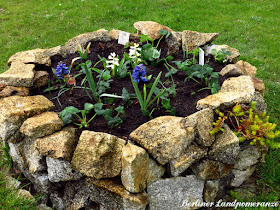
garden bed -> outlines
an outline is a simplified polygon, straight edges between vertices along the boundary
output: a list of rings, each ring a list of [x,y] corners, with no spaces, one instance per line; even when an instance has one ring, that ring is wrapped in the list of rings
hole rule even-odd
[[[140,62],[136,59],[126,57],[128,66],[124,75],[106,66],[106,60],[115,53],[121,60],[125,52],[129,54],[129,49],[117,43],[120,31],[114,30],[110,32],[103,29],[93,32],[80,35],[68,41],[63,47],[59,46],[51,49],[39,49],[17,53],[7,61],[11,68],[0,76],[0,85],[2,97],[0,104],[0,137],[3,143],[10,146],[10,154],[27,179],[32,182],[36,191],[47,194],[47,199],[41,201],[57,209],[79,209],[98,205],[111,209],[146,209],[148,204],[150,209],[185,209],[189,205],[203,206],[203,202],[214,202],[223,198],[229,189],[239,188],[253,173],[258,163],[263,161],[267,148],[262,142],[263,138],[258,138],[255,145],[249,145],[250,141],[240,142],[239,138],[253,140],[248,134],[259,137],[266,132],[273,138],[275,125],[267,123],[266,131],[250,126],[253,121],[258,122],[267,116],[257,114],[266,111],[266,105],[263,98],[264,88],[262,81],[255,78],[256,68],[245,61],[238,61],[239,51],[226,45],[208,45],[219,35],[191,31],[175,32],[166,27],[150,21],[141,21],[134,24],[139,34],[146,34],[147,42],[140,43],[140,47],[151,50],[153,57]],[[105,82],[111,79],[110,88],[97,94],[93,90],[93,85],[86,82],[81,84],[85,77],[90,83],[91,75],[97,85],[98,77],[108,76]],[[143,93],[145,88],[152,93],[150,99],[156,98],[147,109],[140,109],[141,100],[137,88]],[[211,52],[204,58],[206,65],[198,65],[198,57],[194,51],[200,47]],[[131,34],[131,45],[138,43],[143,36]],[[79,127],[85,103],[87,120]],[[82,60],[76,58],[85,55],[84,49],[91,43],[88,56]],[[121,117],[109,126],[108,122],[117,116]],[[170,37],[161,34],[161,30],[171,32]],[[169,90],[175,84],[176,96]],[[209,80],[219,77],[214,86]],[[215,50],[223,56],[219,59],[215,55]],[[158,41],[151,41],[151,37],[162,42],[157,46]],[[156,49],[145,44],[152,42]],[[104,67],[109,72],[100,74]],[[112,118],[105,117],[109,110]],[[170,108],[165,104],[170,98]],[[152,85],[157,83],[158,92]],[[65,119],[66,113],[72,114]],[[92,122],[86,122],[94,116]],[[88,74],[91,67],[93,74]]]
[[[127,139],[129,134],[138,127],[144,123],[150,120],[150,117],[143,115],[137,98],[132,98],[128,103],[120,99],[109,98],[109,97],[100,98],[107,107],[115,108],[123,105],[125,112],[123,123],[116,126],[108,126],[108,122],[101,116],[96,116],[86,129],[109,133]],[[51,111],[60,112],[68,106],[73,106],[82,111],[85,103],[90,103],[94,104],[98,101],[90,99],[83,88],[75,88],[74,91],[67,91],[59,97],[59,100],[54,99],[58,94],[60,90],[60,86],[64,84],[59,83],[56,76],[51,69],[55,69],[58,63],[61,62],[70,68],[73,59],[79,57],[79,52],[68,55],[66,59],[61,56],[56,56],[52,57],[52,66],[48,70],[51,88],[59,87],[56,91],[51,91],[51,97],[49,91],[44,91],[48,86],[33,90],[31,95],[43,95],[52,100],[55,106]],[[187,76],[187,72],[182,70],[173,75],[173,79],[176,85],[176,96],[174,97],[169,95],[170,103],[171,107],[175,107],[176,111],[175,116],[185,117],[197,111],[196,106],[197,101],[211,94],[209,89],[198,91],[205,87],[191,79],[185,80]],[[124,52],[128,53],[129,49],[117,43],[117,39],[116,41],[104,42],[96,41],[92,42],[89,51],[88,59],[94,64],[99,62],[100,58],[107,58],[113,52],[120,56],[121,61]],[[120,95],[121,97],[123,88],[126,88],[129,93],[135,93],[129,74],[124,78],[110,78],[114,80],[110,84],[110,88],[106,90],[106,93]],[[145,66],[147,75],[153,75],[154,79],[161,71],[162,73],[160,80],[168,89],[172,84],[171,79],[164,76],[168,71],[163,63],[159,64],[153,65],[148,61],[148,65]],[[215,72],[220,72],[229,62],[221,63],[215,61],[214,56],[210,55],[204,58],[209,65],[213,68]],[[185,58],[182,48],[171,54],[174,58],[169,64],[176,68],[174,61],[179,61],[183,62],[188,59],[191,60],[194,55],[190,54]],[[159,103],[154,103],[149,109],[155,109],[151,117],[170,115],[170,113],[164,109],[160,100]],[[170,55],[170,51],[166,42],[162,41],[158,47],[161,52],[161,56],[157,60],[157,61]],[[72,68],[70,73],[73,77],[79,73],[80,69],[75,69],[79,60]],[[86,75],[83,74],[76,78],[76,86],[84,86],[80,83]],[[101,70],[104,68],[102,61],[95,67]],[[220,86],[227,76],[219,76]],[[89,119],[94,116],[94,112],[86,116]],[[93,77],[97,79],[98,73],[93,72]],[[143,87],[143,82],[139,82],[140,91]],[[79,123],[77,116],[73,122]],[[130,42],[139,42],[139,40],[130,40]],[[194,58],[198,61],[198,55]],[[134,70],[130,68],[129,71]],[[82,128],[79,133],[84,129]]]

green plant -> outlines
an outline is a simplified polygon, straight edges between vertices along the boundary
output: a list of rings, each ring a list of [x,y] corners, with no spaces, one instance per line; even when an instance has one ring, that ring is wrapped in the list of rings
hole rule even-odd
[[[156,46],[154,48],[154,40],[147,35],[140,35],[140,43],[144,42],[148,42],[142,47],[141,54],[143,59],[145,60],[154,61],[154,60],[159,58],[160,56],[160,51],[157,50],[157,48],[159,45],[159,44],[163,37],[169,37],[170,33],[170,31],[161,29],[160,32],[161,37],[160,38],[158,41]]]
[[[73,59],[72,58],[71,65],[72,67],[74,63],[75,61],[76,63],[76,61],[81,59],[84,63],[87,59],[88,57],[89,52],[90,53],[89,49],[91,44],[91,42],[89,42],[85,50],[78,42],[78,52],[80,56]]]
[[[131,75],[131,81],[133,85],[135,92],[141,108],[142,114],[145,116],[151,116],[154,109],[150,112],[148,110],[149,107],[159,98],[164,94],[165,90],[163,90],[158,94],[151,100],[152,96],[155,91],[155,89],[160,79],[161,73],[163,72],[160,72],[152,85],[152,86],[149,93],[147,95],[147,89],[146,84],[144,84],[143,89],[143,97],[138,87],[138,83],[134,81],[133,77]]]
[[[176,107],[171,107],[170,103],[170,99],[166,99],[168,100],[162,100],[161,103],[163,107],[163,109],[164,107],[167,113],[168,111],[171,115],[175,115],[176,113]]]
[[[12,166],[12,157],[10,156],[9,151],[10,149],[8,144],[6,144],[3,146],[2,142],[1,144],[1,148],[3,152],[3,153],[8,165],[11,166]]]
[[[256,103],[257,102],[253,101],[250,107],[237,103],[230,111],[226,111],[222,112],[218,110],[215,110],[216,114],[219,116],[216,122],[213,123],[214,127],[210,132],[210,134],[214,134],[220,131],[224,131],[222,127],[225,121],[234,128],[234,132],[238,137],[241,142],[246,141],[250,141],[250,145],[258,145],[262,146],[266,145],[271,148],[278,149],[280,148],[280,142],[273,142],[272,140],[280,136],[280,131],[277,130],[275,131],[277,124],[269,122],[269,116],[267,116],[265,112],[260,114],[256,112]]]
[[[176,65],[179,70],[182,70],[186,72],[189,68],[191,65],[189,62],[189,59],[188,59],[184,61],[173,61]]]
[[[196,56],[200,55],[199,54],[199,49],[194,49],[194,50],[187,53],[187,54],[191,54],[192,56],[192,58],[191,59],[187,59],[189,64],[189,65],[193,65],[197,64]]]
[[[103,107],[103,103],[99,102],[94,105],[94,109],[97,114],[99,115],[103,115],[106,121],[107,119],[108,123],[108,126],[114,127],[118,125],[123,122],[124,119],[125,121],[125,113],[124,108],[123,106],[119,106],[116,108],[115,109],[112,107],[106,109],[102,109]],[[116,116],[115,114],[114,116],[114,112],[117,112]]]
[[[74,123],[74,124],[79,126],[79,128],[85,127],[86,128],[87,128],[89,123],[94,119],[97,114],[96,112],[91,119],[87,120],[86,115],[87,114],[88,114],[94,109],[94,105],[90,103],[85,103],[84,105],[84,109],[82,110],[80,110],[72,106],[67,107],[62,111],[59,114],[60,119],[63,121],[64,125],[71,123],[73,120],[73,115],[74,115],[79,119],[80,123]],[[78,114],[81,113],[81,116]]]
[[[223,48],[217,52],[217,50],[215,49],[212,50],[212,53],[215,59],[215,61],[222,63],[226,62],[227,60],[226,58],[231,55],[231,52],[229,51],[224,51],[227,49]]]
[[[199,90],[198,91],[198,92],[205,89],[210,89],[212,94],[214,94],[218,92],[219,89],[220,91],[220,86],[218,83],[219,73],[217,72],[213,72],[213,68],[209,65],[208,64],[204,64],[203,66],[199,64],[194,64],[196,65],[191,66],[187,72],[188,75],[185,81],[189,79],[191,79],[203,86],[207,86]],[[196,79],[194,78],[197,78],[201,80],[200,82]]]

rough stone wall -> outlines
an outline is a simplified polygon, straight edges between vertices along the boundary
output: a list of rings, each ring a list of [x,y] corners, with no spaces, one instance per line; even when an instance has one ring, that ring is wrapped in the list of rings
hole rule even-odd
[[[50,65],[50,57],[57,54],[64,56],[69,53],[74,52],[77,48],[77,43],[83,45],[92,40],[108,40],[118,37],[119,31],[115,30],[109,32],[103,29],[95,32],[80,35],[68,41],[65,46],[48,49],[39,49],[18,53],[11,57],[7,63],[12,66],[8,71],[0,75],[0,136],[2,143],[10,145],[10,154],[28,179],[33,183],[37,191],[47,194],[52,202],[52,207],[59,209],[76,209],[96,206],[96,202],[102,209],[145,209],[148,204],[150,209],[193,209],[199,208],[183,206],[189,202],[213,202],[223,197],[229,187],[238,187],[251,176],[255,169],[257,163],[261,161],[265,152],[260,150],[256,147],[240,144],[238,139],[229,128],[225,126],[225,132],[214,135],[209,135],[214,117],[214,109],[219,107],[232,106],[236,103],[249,103],[253,100],[257,101],[259,111],[266,111],[266,105],[263,98],[264,90],[263,82],[255,77],[256,69],[245,61],[238,61],[239,54],[238,50],[234,49],[233,57],[227,58],[237,64],[229,64],[220,72],[233,77],[224,82],[219,93],[212,95],[200,100],[197,104],[197,112],[187,117],[164,116],[156,118],[140,126],[130,134],[130,138],[134,143],[106,133],[85,130],[77,139],[75,129],[71,127],[63,127],[63,123],[58,117],[58,113],[48,111],[54,105],[46,98],[42,96],[28,96],[27,89],[46,85],[48,74],[44,72],[34,72],[34,64]],[[168,41],[170,47],[196,48],[214,40],[219,35],[187,31],[175,32],[169,28],[150,21],[141,21],[134,24],[138,32],[154,37],[159,36],[159,29],[170,30],[172,34]],[[10,96],[6,88],[15,88],[19,96]]]

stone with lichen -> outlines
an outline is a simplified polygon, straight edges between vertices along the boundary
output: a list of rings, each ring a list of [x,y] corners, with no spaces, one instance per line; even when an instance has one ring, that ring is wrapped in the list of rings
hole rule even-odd
[[[106,133],[90,131],[84,130],[81,135],[77,146],[74,153],[71,163],[71,167],[87,176],[96,178],[97,179],[114,177],[120,175],[121,171],[122,148],[125,144],[125,140],[119,138],[115,136]]]
[[[35,143],[37,149],[42,155],[50,157],[55,159],[59,159],[66,160],[70,161],[73,155],[73,153],[75,149],[76,139],[75,132],[75,128],[71,127],[67,127],[62,129],[64,130],[58,131],[48,136],[42,137],[43,138],[38,138]]]
[[[183,153],[188,145],[193,141],[194,137],[194,128],[185,126],[186,119],[181,117],[169,116],[162,116],[149,121],[140,126],[130,134],[130,138],[134,140],[144,148],[155,158],[157,162],[163,165],[169,162],[169,161],[178,157]]]
[[[51,134],[58,130],[60,130],[63,126],[63,121],[59,118],[57,113],[53,112],[44,112],[44,113],[37,115],[27,119],[22,125],[20,128],[20,132],[27,136],[29,136],[34,138],[38,138],[46,136]]]
[[[41,95],[36,96],[29,96],[25,97],[17,96],[13,96],[5,98],[0,99],[0,137],[4,143],[5,142],[16,139],[20,137],[19,129],[24,121],[28,118],[33,116],[39,113],[44,112],[49,110],[53,107],[53,103],[45,97]]]

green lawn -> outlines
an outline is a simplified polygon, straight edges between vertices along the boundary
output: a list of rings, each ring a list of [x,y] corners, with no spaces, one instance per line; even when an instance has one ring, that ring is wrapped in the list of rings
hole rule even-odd
[[[280,0],[204,0],[200,1],[194,0],[117,0],[56,0],[10,0],[0,2],[0,73],[8,69],[6,63],[10,56],[20,51],[38,48],[48,48],[63,44],[69,39],[82,33],[93,31],[102,28],[109,30],[118,29],[130,32],[136,32],[133,26],[134,21],[149,20],[158,22],[171,28],[176,31],[191,30],[202,32],[220,32],[220,36],[213,42],[217,44],[227,44],[240,50],[241,59],[247,61],[258,68],[257,77],[263,80],[266,86],[265,98],[268,106],[268,112],[272,121],[279,124],[280,114],[280,58],[279,54],[280,26]],[[280,198],[280,152],[272,151],[267,157],[267,163],[259,166],[259,173],[261,177],[259,181],[260,195],[256,200],[273,200]]]

